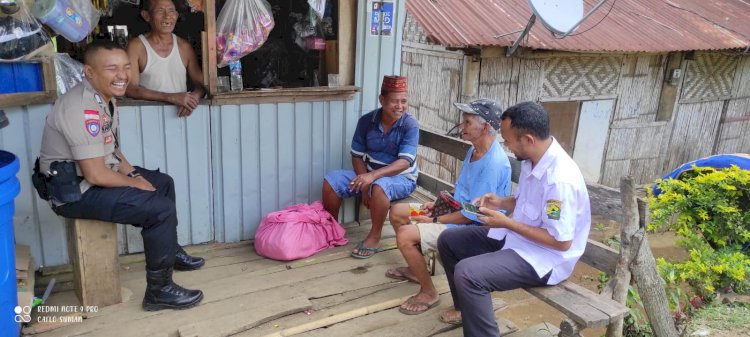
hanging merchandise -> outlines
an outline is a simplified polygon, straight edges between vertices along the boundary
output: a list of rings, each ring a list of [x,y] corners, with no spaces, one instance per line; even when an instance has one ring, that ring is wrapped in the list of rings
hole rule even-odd
[[[83,81],[83,64],[70,57],[70,55],[66,53],[56,53],[54,56],[55,73],[58,92],[60,96],[79,83]]]
[[[44,46],[48,43],[49,39],[45,32],[42,30],[42,26],[30,13],[29,9],[24,1],[16,2],[16,12],[11,15],[4,16],[0,16],[0,61],[13,61],[27,59],[30,54]]]
[[[326,43],[320,17],[317,16],[315,11],[311,6],[307,16],[293,25],[295,42],[298,46],[304,50],[325,50],[326,47]]]
[[[222,9],[217,19],[217,35],[216,42],[218,67],[223,67],[233,61],[237,60],[261,47],[265,42],[274,26],[273,15],[269,3],[264,0],[228,0]]]
[[[34,5],[33,10],[34,16],[66,39],[72,42],[78,42],[86,38],[93,29],[97,26],[100,14],[93,5],[91,0],[37,0]]]

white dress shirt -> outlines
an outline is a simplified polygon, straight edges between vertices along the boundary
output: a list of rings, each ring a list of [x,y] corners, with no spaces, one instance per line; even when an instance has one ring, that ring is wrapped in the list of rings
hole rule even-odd
[[[518,187],[515,194],[516,203],[512,218],[518,222],[535,227],[543,228],[558,241],[572,241],[571,247],[566,251],[559,251],[532,241],[510,230],[497,228],[490,229],[488,236],[498,240],[506,239],[503,249],[513,249],[534,268],[540,278],[552,271],[547,283],[551,285],[558,284],[570,276],[576,263],[585,250],[591,222],[590,202],[585,182],[577,165],[553,137],[553,142],[533,169],[530,160],[522,161]]]

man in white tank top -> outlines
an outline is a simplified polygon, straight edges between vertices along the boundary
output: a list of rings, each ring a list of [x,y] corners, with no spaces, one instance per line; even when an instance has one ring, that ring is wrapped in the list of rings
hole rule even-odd
[[[192,47],[185,39],[178,37],[172,33],[179,15],[172,0],[144,0],[141,15],[150,27],[150,31],[131,40],[128,45],[127,51],[132,65],[130,79],[126,95],[132,98],[170,103],[178,107],[178,117],[189,116],[198,105],[200,99],[206,92],[205,88],[202,83],[203,79],[202,71]],[[192,92],[187,92],[186,74],[195,87]]]

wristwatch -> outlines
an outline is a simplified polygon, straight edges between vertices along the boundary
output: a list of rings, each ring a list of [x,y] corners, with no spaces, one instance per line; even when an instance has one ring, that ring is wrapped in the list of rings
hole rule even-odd
[[[432,222],[435,223],[440,223],[438,222],[438,218],[436,215],[434,218],[433,216]]]

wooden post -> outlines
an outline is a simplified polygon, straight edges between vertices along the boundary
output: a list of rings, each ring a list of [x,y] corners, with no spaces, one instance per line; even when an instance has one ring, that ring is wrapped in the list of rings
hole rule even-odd
[[[216,31],[216,0],[205,0],[204,5],[204,25],[206,29],[205,31],[207,35],[207,44],[202,47],[207,50],[208,60],[207,65],[208,69],[203,69],[204,73],[208,72],[208,84],[207,88],[209,92],[209,97],[211,97],[217,93],[217,72]]]
[[[637,228],[632,235],[628,236],[631,251],[630,255],[634,257],[634,261],[630,265],[630,270],[635,281],[653,332],[656,337],[679,337],[669,308],[666,293],[661,283],[661,279],[658,273],[652,251],[649,246],[644,228]],[[625,178],[629,180],[629,191],[623,189],[623,200],[625,204],[626,193],[631,193],[625,211],[629,213],[633,213],[633,208],[638,209],[633,190],[632,179]],[[633,230],[633,224],[638,222],[630,218],[627,225]],[[648,225],[648,214],[646,209],[645,221]]]
[[[632,177],[626,176],[621,178],[620,187],[623,212],[621,224],[621,238],[620,253],[615,273],[605,289],[601,292],[606,296],[611,295],[612,299],[625,305],[631,278],[629,267],[631,260],[631,239],[633,235],[639,228],[639,211]],[[623,329],[623,318],[619,318],[607,326],[606,337],[621,337]]]
[[[339,85],[354,85],[355,67],[356,33],[358,12],[357,11],[357,0],[340,0],[338,4],[339,8],[338,39],[338,63]]]
[[[581,337],[580,332],[582,330],[580,325],[571,319],[566,317],[561,323],[560,328],[559,337]]]
[[[86,312],[93,306],[102,307],[122,302],[119,273],[120,269],[117,250],[117,226],[113,223],[94,220],[76,219],[68,219],[68,233],[70,258],[73,266],[74,283],[76,292]]]

